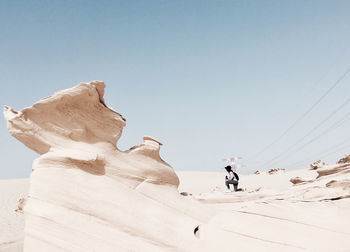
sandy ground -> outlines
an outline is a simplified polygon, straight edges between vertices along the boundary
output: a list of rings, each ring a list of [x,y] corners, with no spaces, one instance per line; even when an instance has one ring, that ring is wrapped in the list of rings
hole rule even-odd
[[[23,246],[24,224],[24,213],[15,210],[18,209],[19,200],[26,197],[29,188],[29,179],[12,179],[10,180],[0,180],[0,246],[0,252],[5,251],[9,252],[14,251],[21,251]]]
[[[177,172],[180,179],[179,192],[186,192],[188,197],[201,202],[216,211],[216,215],[206,224],[199,227],[198,238],[202,240],[209,251],[219,250],[218,241],[222,241],[227,248],[227,243],[232,243],[234,250],[249,251],[253,248],[260,251],[350,251],[350,232],[348,228],[350,221],[350,199],[332,200],[323,200],[316,196],[311,197],[297,195],[302,190],[304,194],[306,189],[299,185],[293,185],[288,179],[298,176],[308,179],[315,179],[317,175],[316,171],[304,170],[281,172],[271,175],[264,173],[257,175],[241,175],[239,187],[244,188],[243,192],[227,192],[223,182],[224,173],[206,172]],[[0,238],[0,252],[22,251],[22,245],[24,222],[23,213],[16,211],[19,199],[25,197],[28,190],[28,179],[20,179],[16,180],[0,180],[1,201],[0,222],[1,227]],[[217,242],[212,242],[214,237]]]
[[[223,180],[225,173],[201,172],[177,172],[180,179],[179,191],[188,193],[192,197],[214,208],[217,213],[207,226],[201,228],[203,241],[208,236],[222,235],[218,239],[224,237],[223,242],[233,242],[235,248],[244,251],[252,251],[252,248],[261,251],[350,251],[350,232],[348,228],[350,221],[350,199],[332,200],[326,199],[330,193],[318,181],[294,186],[289,180],[297,176],[307,180],[317,179],[317,172],[309,170],[297,170],[286,172],[280,171],[275,174],[262,173],[258,175],[241,175],[239,186],[245,191],[227,193]],[[215,234],[210,231],[210,226],[219,227],[227,233]],[[209,251],[215,251],[215,247],[208,245]]]

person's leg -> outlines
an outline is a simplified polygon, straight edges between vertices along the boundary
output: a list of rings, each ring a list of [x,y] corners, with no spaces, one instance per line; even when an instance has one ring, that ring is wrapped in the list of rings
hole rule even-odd
[[[237,191],[238,189],[237,190],[238,186],[238,182],[237,181],[233,181],[234,190]]]
[[[229,181],[227,180],[226,179],[225,184],[228,190],[230,190]]]

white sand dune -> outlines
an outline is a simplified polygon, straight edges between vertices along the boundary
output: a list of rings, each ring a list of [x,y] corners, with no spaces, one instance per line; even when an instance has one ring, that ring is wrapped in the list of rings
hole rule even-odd
[[[308,170],[241,176],[240,186],[244,191],[225,193],[223,182],[224,174],[199,172],[176,172],[158,155],[161,143],[149,137],[144,137],[143,143],[126,151],[117,150],[116,145],[126,121],[121,115],[107,107],[103,99],[104,83],[96,81],[89,83],[83,83],[44,99],[30,107],[17,112],[9,107],[5,107],[4,112],[10,134],[41,155],[33,164],[28,195],[24,208],[25,222],[23,252],[51,251],[215,251],[219,250],[234,251],[350,251],[350,233],[347,226],[350,222],[350,163],[344,163]],[[11,207],[2,208],[1,216],[14,228],[5,227],[1,233],[0,251],[21,251],[23,216],[13,210],[16,201],[25,194],[25,187],[15,186],[15,181],[4,181],[4,198],[15,194]],[[7,230],[12,230],[13,235],[7,235]]]

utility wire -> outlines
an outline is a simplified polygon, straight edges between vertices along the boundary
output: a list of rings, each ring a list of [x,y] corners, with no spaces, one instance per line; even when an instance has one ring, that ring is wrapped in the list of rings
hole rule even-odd
[[[335,110],[333,111],[322,121],[309,132],[296,142],[287,149],[287,150],[265,163],[263,166],[271,165],[277,162],[275,161],[286,154],[293,154],[301,150],[310,144],[326,134],[335,129],[339,127],[349,120],[350,118],[346,117],[350,116],[350,112],[347,113],[344,117],[337,121],[320,134],[313,138],[309,141],[304,144],[300,147],[296,149],[291,153],[288,152],[292,149],[321,126],[333,116],[346,105],[350,102],[350,98],[349,98]]]
[[[322,137],[331,131],[333,131],[333,130],[338,128],[343,125],[346,121],[348,121],[349,120],[344,120],[344,118],[343,118],[339,121],[338,121],[334,124],[328,128],[320,134],[315,137],[307,142],[307,143],[304,144],[300,147],[299,147],[297,151],[299,151],[305,147],[318,139]]]
[[[277,138],[262,150],[255,155],[255,157],[258,156],[263,153],[274,145],[282,139],[286,134],[290,132],[291,128],[292,129],[301,121],[318,105],[334,88],[339,85],[339,84],[346,76],[350,71],[350,68],[348,68],[337,80],[321,97],[305,112],[295,121],[293,122],[291,126],[290,126]]]
[[[350,148],[350,145],[344,145],[346,146],[342,146],[342,147],[335,150],[333,150],[330,152],[328,152],[321,157],[324,158],[336,153],[342,150]],[[310,158],[306,160],[286,166],[286,167],[291,166],[299,165],[309,160],[311,163],[313,159],[314,160],[320,159],[318,160],[322,159],[318,157],[319,158],[310,159],[312,158]]]
[[[335,145],[322,151],[315,155],[315,158],[312,158],[308,157],[288,165],[286,165],[286,167],[295,166],[303,163],[310,160],[310,161],[319,159],[329,156],[327,155],[332,154],[345,148],[349,146],[350,146],[350,145],[342,146],[346,143],[350,141],[350,138],[348,138]],[[331,150],[331,153],[330,152]]]

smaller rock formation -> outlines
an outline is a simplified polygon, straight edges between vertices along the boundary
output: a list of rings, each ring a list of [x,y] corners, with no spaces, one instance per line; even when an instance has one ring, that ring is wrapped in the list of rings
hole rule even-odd
[[[300,187],[293,187],[300,192],[294,191],[294,199],[296,195],[303,195],[303,200],[312,201],[322,201],[337,200],[346,198],[350,198],[350,163],[345,164],[327,165],[322,165],[322,167],[317,168],[315,172],[318,176],[313,179],[309,180],[304,179],[300,177],[296,177],[289,180],[295,185],[300,184]]]
[[[350,163],[350,154],[347,154],[346,156],[340,159],[337,163],[338,164]]]
[[[14,211],[22,213],[23,212],[23,208],[26,202],[26,199],[24,198],[20,198],[18,202],[18,208]]]
[[[312,180],[306,180],[298,176],[294,178],[289,179],[291,180],[289,181],[294,184],[306,183],[314,181]]]
[[[183,196],[192,196],[192,194],[187,192],[181,192],[180,194]]]
[[[310,168],[308,169],[312,170],[315,170],[319,168],[321,168],[326,164],[320,160],[319,160],[317,161],[316,161],[311,164],[310,163]]]
[[[270,169],[268,172],[268,174],[272,175],[273,174],[280,172],[285,172],[285,169],[283,168],[280,168],[276,169]]]
[[[332,187],[330,188],[339,187],[346,188],[350,188],[350,179],[345,179],[340,181],[336,180],[332,180],[326,184],[326,187]]]

